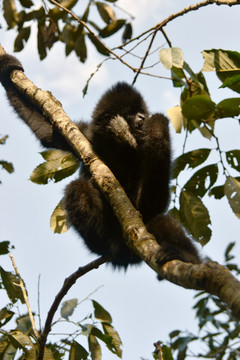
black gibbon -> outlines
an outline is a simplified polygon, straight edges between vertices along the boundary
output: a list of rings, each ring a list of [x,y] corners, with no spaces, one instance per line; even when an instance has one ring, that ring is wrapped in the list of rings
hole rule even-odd
[[[140,211],[148,231],[154,235],[161,246],[158,256],[160,266],[170,260],[177,259],[195,264],[201,261],[195,246],[177,221],[169,215],[164,214],[169,203],[169,184],[171,161],[171,149],[168,125],[170,121],[163,115],[158,113],[151,115],[140,93],[127,83],[119,82],[106,92],[100,99],[93,112],[91,123],[79,122],[77,125],[91,143],[93,149],[111,170],[124,189],[135,208]],[[88,249],[93,253],[112,256],[111,264],[115,267],[127,268],[128,264],[136,264],[141,262],[140,258],[128,249],[124,241],[121,227],[110,206],[93,181],[87,168],[83,165],[80,172],[80,177],[67,186],[65,192],[65,208],[70,222],[83,239]],[[5,88],[10,103],[18,114],[36,135],[44,147],[51,148],[56,148],[73,151],[65,140],[50,123],[30,100],[18,91],[10,79],[10,74],[13,69],[23,70],[21,63],[13,56],[5,54],[0,57],[0,81]]]

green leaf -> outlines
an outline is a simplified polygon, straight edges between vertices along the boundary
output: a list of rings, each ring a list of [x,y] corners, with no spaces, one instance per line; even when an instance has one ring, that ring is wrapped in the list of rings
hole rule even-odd
[[[213,115],[215,111],[215,104],[214,102],[210,100],[208,96],[201,95],[197,95],[188,99],[182,106],[182,112],[184,116],[185,117],[190,120],[192,119],[199,120],[208,120],[211,115]]]
[[[89,355],[85,348],[77,342],[75,341],[73,341],[71,345],[69,357],[69,360],[87,360]]]
[[[3,0],[3,6],[2,4],[3,10],[3,14],[9,29],[14,28],[17,23],[17,14],[16,5],[14,0]]]
[[[173,166],[172,177],[174,180],[178,176],[180,172],[184,170],[187,165],[190,168],[194,168],[200,165],[206,160],[209,155],[211,151],[211,149],[203,148],[195,150],[194,150],[184,154],[175,159]]]
[[[10,310],[6,307],[4,307],[4,308],[0,310],[0,327],[2,327],[10,321],[15,313]]]
[[[204,245],[210,240],[212,231],[209,227],[211,223],[208,211],[207,209],[199,198],[193,194],[186,191],[182,190],[180,197],[180,213],[181,219],[183,223],[186,228],[193,236],[195,240]]]
[[[238,171],[240,171],[240,150],[231,150],[227,152],[226,153],[226,159],[228,163],[230,166]]]
[[[110,22],[116,21],[116,16],[114,11],[110,6],[105,3],[101,2],[96,2],[97,8],[100,15],[103,21],[107,24],[112,23]]]
[[[30,8],[33,4],[34,3],[30,0],[19,0],[21,5],[26,8]]]
[[[4,170],[5,169],[8,173],[10,173],[14,172],[14,168],[12,164],[12,163],[7,162],[7,161],[2,160],[1,159],[0,164]]]
[[[95,336],[91,334],[90,334],[88,338],[89,349],[91,353],[91,359],[94,360],[100,360],[102,359],[102,355],[101,348]]]
[[[218,186],[211,188],[211,189],[208,194],[210,196],[214,196],[216,200],[217,198],[218,200],[224,197],[225,193],[224,195],[224,185],[220,185],[222,186]]]
[[[25,300],[24,300],[21,288],[18,286],[19,282],[19,278],[14,274],[10,272],[6,272],[1,266],[0,269],[0,273],[4,287],[7,292],[9,298],[14,304],[18,299],[23,303],[25,303]]]
[[[184,186],[184,189],[186,189],[186,191],[191,192],[199,196],[199,197],[203,197],[206,193],[213,185],[216,181],[218,176],[218,167],[216,164],[212,164],[205,167],[197,171]]]
[[[82,32],[77,38],[75,41],[74,46],[75,51],[77,55],[80,59],[80,60],[83,64],[86,60],[87,58],[87,49],[85,41],[85,34]]]
[[[60,181],[65,178],[72,175],[79,167],[79,161],[74,155],[67,151],[59,150],[51,150],[40,153],[47,161],[41,164],[35,168],[30,177],[31,181],[38,184],[47,184],[49,180],[55,180],[55,182]]]
[[[20,52],[24,47],[24,43],[25,41],[26,43],[29,38],[31,31],[30,25],[29,27],[24,28],[20,29],[16,38],[14,42],[14,52]]]
[[[0,255],[8,254],[10,251],[9,249],[10,243],[9,241],[4,241],[0,242]]]
[[[225,194],[227,197],[229,203],[233,211],[238,218],[240,218],[240,182],[236,180],[236,179],[232,177],[228,177],[225,183],[224,188]]]
[[[230,98],[222,101],[216,105],[216,116],[220,118],[232,117],[239,116],[240,114],[240,98]]]
[[[124,31],[122,35],[122,41],[125,42],[133,37],[132,36],[133,31],[131,23],[126,23]]]
[[[112,323],[112,319],[111,316],[108,311],[105,310],[99,303],[94,300],[92,300],[92,302],[94,309],[94,314],[95,318],[99,319],[100,321],[109,322],[107,323]]]
[[[112,35],[122,28],[124,25],[126,21],[125,19],[120,19],[112,22],[108,25],[102,29],[100,30],[99,35],[100,37],[104,38],[108,37]]]
[[[110,347],[107,343],[108,348],[119,357],[121,358],[122,356],[122,348],[121,350],[122,343],[118,333],[117,332],[114,328],[113,326],[108,323],[104,323],[102,324],[105,334],[111,337],[111,345]]]
[[[163,357],[161,358],[164,360],[174,360],[173,356],[172,355],[171,348],[165,345],[161,345],[163,346],[161,348]]]
[[[71,316],[73,313],[78,304],[78,299],[76,298],[69,300],[63,302],[61,308],[61,316],[67,320],[68,320],[69,316]]]
[[[99,40],[98,38],[89,33],[87,35],[90,40],[96,48],[99,53],[105,56],[109,56],[109,52]]]
[[[65,209],[64,210],[63,200],[61,200],[56,207],[53,212],[51,216],[50,223],[50,227],[54,232],[55,233],[61,234],[67,232],[71,225],[68,221],[67,219],[67,215]]]
[[[174,48],[165,49],[161,49],[159,54],[160,60],[166,69],[169,70],[173,68],[174,67],[178,68],[182,68],[184,63],[184,58],[183,53],[181,49],[176,47],[172,47]]]

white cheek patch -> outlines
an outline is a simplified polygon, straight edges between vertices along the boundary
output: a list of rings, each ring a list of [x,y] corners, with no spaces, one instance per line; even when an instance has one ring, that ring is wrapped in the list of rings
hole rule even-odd
[[[108,127],[115,135],[117,137],[118,141],[123,142],[129,143],[132,147],[136,148],[137,147],[137,143],[136,140],[132,134],[130,130],[130,128],[127,122],[124,118],[119,115],[117,115],[117,116],[111,119],[109,124]]]

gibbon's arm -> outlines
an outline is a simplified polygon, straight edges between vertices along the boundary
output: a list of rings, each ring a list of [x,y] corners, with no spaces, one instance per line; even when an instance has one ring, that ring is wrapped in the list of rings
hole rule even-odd
[[[10,77],[12,70],[19,70],[24,71],[22,66],[20,62],[14,57],[8,54],[0,55],[0,81],[4,87],[7,93],[8,99],[10,103],[13,107],[19,116],[30,128],[36,136],[40,141],[43,146],[47,148],[58,148],[71,151],[71,149],[68,143],[54,127],[43,115],[41,111],[37,107],[31,100],[28,96],[18,90],[12,82]]]

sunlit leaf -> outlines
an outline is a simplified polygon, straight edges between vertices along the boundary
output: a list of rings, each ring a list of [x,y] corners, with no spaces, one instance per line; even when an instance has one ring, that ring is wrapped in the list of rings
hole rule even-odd
[[[91,356],[92,360],[100,360],[102,359],[102,355],[101,348],[95,336],[90,334],[88,338],[89,349],[91,353]]]
[[[183,125],[183,120],[182,109],[180,106],[176,106],[167,110],[167,114],[176,132],[176,133],[180,133]]]
[[[161,49],[159,54],[160,60],[166,69],[169,70],[173,68],[171,67],[182,68],[184,63],[184,58],[183,53],[181,49],[176,47],[172,47],[174,48],[165,49]]]
[[[109,322],[107,323],[112,323],[112,319],[111,316],[108,311],[103,308],[99,303],[94,300],[92,300],[92,301],[94,308],[94,316],[98,319],[102,321]]]
[[[105,3],[101,2],[96,2],[97,8],[100,15],[103,20],[106,24],[109,24],[111,22],[116,21],[116,16],[114,11],[110,6]]]
[[[3,15],[9,28],[13,28],[17,23],[17,14],[16,5],[14,0],[3,0],[2,6],[3,8]]]
[[[102,29],[100,30],[99,35],[100,37],[104,38],[108,37],[112,35],[122,28],[124,25],[126,21],[125,19],[120,19],[112,22],[108,25]]]
[[[108,345],[108,347],[113,353],[117,354],[117,356],[121,358],[122,356],[122,348],[121,350],[122,343],[118,333],[117,332],[114,328],[113,326],[108,323],[104,323],[102,324],[105,334],[111,337],[111,344],[110,348]]]
[[[50,226],[54,233],[58,233],[61,234],[67,232],[71,225],[70,224],[67,219],[67,215],[63,205],[63,200],[61,200],[56,207],[53,212],[51,216],[50,222]]]

